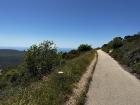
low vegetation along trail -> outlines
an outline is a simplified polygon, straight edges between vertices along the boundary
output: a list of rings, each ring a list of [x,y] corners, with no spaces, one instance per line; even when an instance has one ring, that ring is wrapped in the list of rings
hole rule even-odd
[[[91,82],[87,96],[87,98],[86,105],[140,105],[140,81],[138,80],[132,75],[121,68],[121,66],[112,58],[107,54],[104,52],[100,50],[98,50],[98,63],[97,63],[93,77],[93,79]]]

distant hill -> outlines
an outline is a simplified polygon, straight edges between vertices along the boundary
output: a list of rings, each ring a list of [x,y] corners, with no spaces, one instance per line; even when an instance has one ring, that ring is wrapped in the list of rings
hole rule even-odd
[[[23,48],[13,47],[0,47],[0,69],[3,69],[10,66],[11,68],[11,66],[15,66],[19,64],[23,61],[25,52],[24,50],[27,50],[27,48]],[[71,48],[59,48],[57,49],[59,53],[61,50],[63,52],[67,52],[71,50]],[[12,48],[13,49],[8,49],[8,48]]]
[[[8,46],[10,47],[0,46],[0,49],[10,49],[14,50],[23,51],[28,49],[28,47],[12,47]]]
[[[133,69],[129,72],[135,73],[140,79],[140,33],[136,34],[135,34],[131,36],[126,36],[123,38],[117,37],[113,39],[113,40],[108,43],[104,45],[103,45],[102,49],[107,52],[111,54],[110,55],[121,63],[126,65],[132,68]]]
[[[8,66],[14,66],[20,64],[22,62],[25,52],[23,51],[14,50],[10,49],[0,49],[0,68],[2,68],[2,69]]]
[[[68,52],[73,49],[71,48],[57,48],[58,52]]]

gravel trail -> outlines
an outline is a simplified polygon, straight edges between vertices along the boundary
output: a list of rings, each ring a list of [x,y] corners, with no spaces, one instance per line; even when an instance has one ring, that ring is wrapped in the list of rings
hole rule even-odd
[[[124,70],[123,69],[116,61],[107,54],[104,52],[100,50],[98,50],[98,61],[96,66],[95,71],[93,75],[93,79],[90,84],[88,93],[87,94],[87,99],[85,105],[140,105],[140,81],[137,79],[132,75]]]

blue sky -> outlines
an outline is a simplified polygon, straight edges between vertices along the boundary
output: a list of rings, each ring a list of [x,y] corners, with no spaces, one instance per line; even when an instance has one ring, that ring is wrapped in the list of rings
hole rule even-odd
[[[140,0],[0,0],[0,46],[10,46],[27,47],[35,43],[40,42],[44,40],[52,40],[56,43],[58,47],[71,48],[76,48],[79,44],[83,43],[87,43],[93,45],[93,47],[101,46],[103,44],[107,42],[116,36],[122,36],[131,34],[136,33],[140,31]]]

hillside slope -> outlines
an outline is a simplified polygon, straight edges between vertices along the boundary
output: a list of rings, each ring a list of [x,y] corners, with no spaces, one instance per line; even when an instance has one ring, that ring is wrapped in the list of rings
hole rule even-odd
[[[6,88],[2,90],[0,90],[0,105],[23,105],[63,105],[67,100],[72,93],[73,88],[75,88],[75,84],[78,83],[81,77],[85,72],[90,63],[94,58],[95,55],[95,51],[91,51],[81,54],[81,55],[70,60],[58,67],[51,73],[43,76],[43,78],[37,81],[37,80],[29,84],[25,89],[25,87],[13,86],[15,87]]]
[[[140,78],[140,33],[130,36],[125,36],[124,38],[120,38],[120,37],[115,38],[107,44],[106,44],[101,48],[105,51],[109,53],[110,53],[111,56],[117,60],[122,64],[124,64],[132,68],[129,71],[129,72],[134,73]],[[114,47],[115,44],[117,47]],[[115,40],[118,39],[117,41]],[[117,46],[118,44],[119,46]]]
[[[0,67],[3,68],[7,67],[8,66],[14,66],[21,63],[23,59],[24,55],[24,53],[25,52],[16,50],[8,49],[0,49]]]

